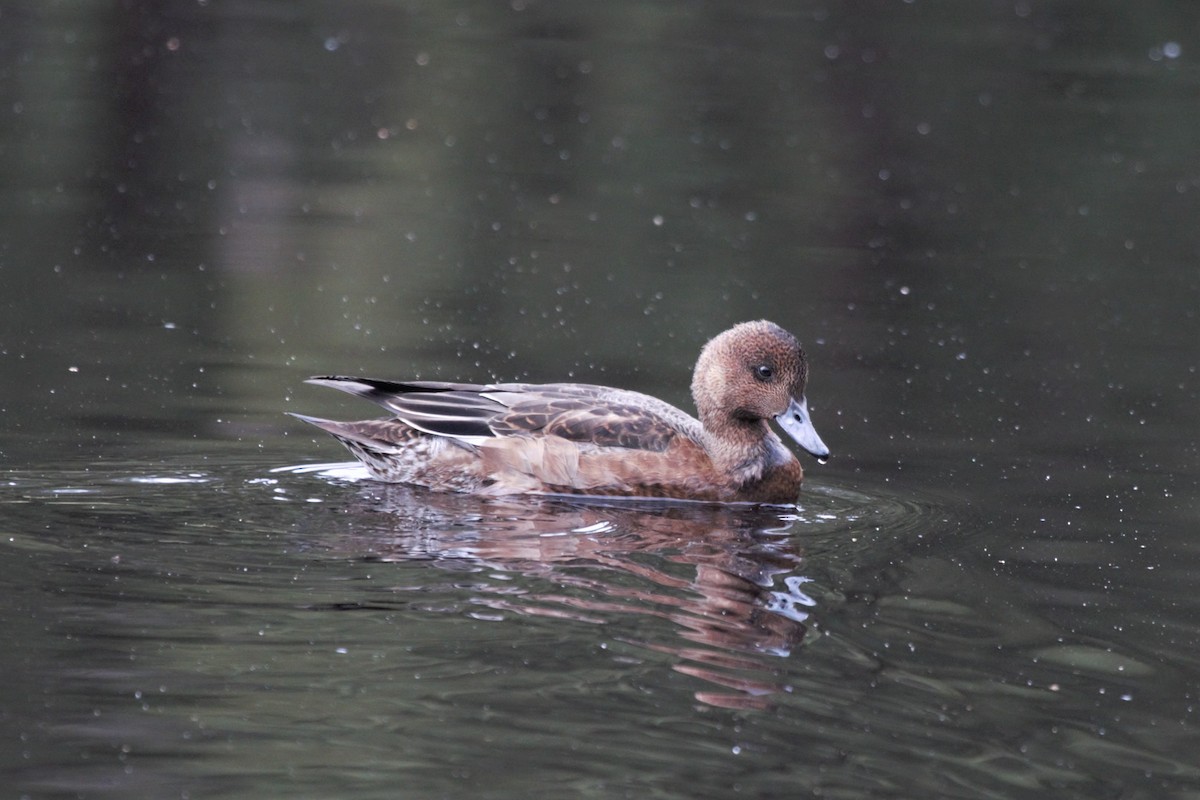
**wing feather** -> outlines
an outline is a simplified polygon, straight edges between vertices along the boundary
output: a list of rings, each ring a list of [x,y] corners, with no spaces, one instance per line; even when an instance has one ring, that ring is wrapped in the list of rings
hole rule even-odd
[[[660,400],[633,392],[583,384],[496,384],[486,385],[434,382],[395,382],[337,376],[311,378],[310,383],[329,386],[376,402],[409,426],[426,433],[478,444],[494,437],[544,435],[579,443],[662,452],[681,434],[694,434],[699,427],[697,420]]]

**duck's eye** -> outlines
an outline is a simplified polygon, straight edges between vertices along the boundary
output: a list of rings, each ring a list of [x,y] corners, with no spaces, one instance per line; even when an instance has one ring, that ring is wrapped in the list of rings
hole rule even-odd
[[[755,377],[763,381],[769,381],[774,377],[775,373],[774,369],[770,365],[759,365],[754,368]]]

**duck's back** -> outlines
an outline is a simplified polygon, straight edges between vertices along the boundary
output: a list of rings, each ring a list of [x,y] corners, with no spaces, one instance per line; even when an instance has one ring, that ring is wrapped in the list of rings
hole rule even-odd
[[[491,438],[517,436],[553,436],[583,444],[661,452],[678,436],[698,440],[702,429],[699,421],[676,407],[648,395],[632,391],[580,383],[526,384],[522,383],[480,384],[432,382],[387,382],[362,378],[316,378],[310,382],[328,385],[374,401],[408,425],[430,435],[445,436],[478,446]]]

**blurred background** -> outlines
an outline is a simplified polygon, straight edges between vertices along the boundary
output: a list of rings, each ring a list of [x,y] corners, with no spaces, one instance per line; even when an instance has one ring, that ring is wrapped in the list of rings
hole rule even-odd
[[[385,377],[575,379],[631,385],[686,405],[689,367],[704,340],[739,319],[768,317],[798,333],[811,353],[813,410],[837,453],[883,468],[934,440],[960,439],[975,453],[1004,438],[1018,455],[1120,435],[1121,423],[1194,422],[1199,185],[1195,9],[1186,4],[1002,3],[889,2],[876,8],[824,3],[540,3],[82,2],[5,4],[2,14],[0,256],[6,315],[0,372],[11,461],[35,460],[48,428],[130,439],[134,423],[199,439],[251,437],[278,447],[279,408],[308,373],[361,371]],[[304,408],[335,402],[305,389]]]

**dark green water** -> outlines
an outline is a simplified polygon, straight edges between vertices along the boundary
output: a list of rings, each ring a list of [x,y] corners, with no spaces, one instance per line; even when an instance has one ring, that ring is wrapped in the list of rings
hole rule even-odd
[[[0,8],[0,616],[0,785],[10,797],[475,797],[1200,798],[1198,749],[1200,516],[1200,13],[1189,4],[892,2],[873,7],[805,2],[231,3],[9,3]],[[794,512],[441,496],[359,480],[340,449],[281,412],[349,418],[372,413],[359,402],[301,384],[311,374],[337,372],[386,378],[580,380],[637,388],[686,407],[691,364],[704,340],[736,321],[766,317],[798,333],[810,355],[812,416],[835,457],[824,467],[806,459],[807,487]]]

